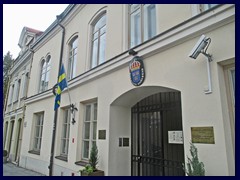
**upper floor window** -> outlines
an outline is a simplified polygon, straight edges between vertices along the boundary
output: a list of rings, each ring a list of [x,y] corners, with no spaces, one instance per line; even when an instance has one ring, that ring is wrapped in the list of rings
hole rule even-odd
[[[11,104],[13,100],[14,88],[14,84],[10,87],[9,97],[8,101],[9,99],[8,104]]]
[[[20,93],[19,94],[21,85],[21,80],[20,78],[17,82],[16,90],[15,93],[14,98],[14,102],[18,101]]]
[[[130,48],[135,46],[155,36],[156,34],[156,8],[155,4],[132,4],[129,6],[130,18]]]
[[[67,73],[68,77],[69,80],[75,77],[76,75],[76,71],[77,55],[77,50],[78,38],[77,36],[71,40],[69,44],[69,56],[68,65],[68,69]]]
[[[39,92],[42,92],[48,89],[50,71],[51,57],[52,56],[48,55],[46,60],[42,60],[41,67],[40,81]]]
[[[26,97],[27,95],[28,79],[29,73],[26,73],[24,77],[24,83],[22,84],[24,84],[22,93],[22,97]]]
[[[93,21],[96,23],[92,24],[92,45],[91,62],[91,68],[93,68],[97,66],[105,61],[105,57],[106,41],[106,13],[104,13],[97,21]]]
[[[219,4],[201,4],[200,7],[200,11],[202,12],[212,8],[217,5]]]

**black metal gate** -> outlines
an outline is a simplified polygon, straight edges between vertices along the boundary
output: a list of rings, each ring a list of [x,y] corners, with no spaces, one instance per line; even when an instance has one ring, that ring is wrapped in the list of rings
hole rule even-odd
[[[168,141],[168,131],[182,131],[182,126],[181,103],[180,92],[165,92],[152,95],[142,100],[132,107],[132,148],[131,153],[132,157],[131,164],[131,174],[134,176],[184,176],[184,172],[182,166],[183,161],[184,163],[184,153],[183,144],[170,144]]]

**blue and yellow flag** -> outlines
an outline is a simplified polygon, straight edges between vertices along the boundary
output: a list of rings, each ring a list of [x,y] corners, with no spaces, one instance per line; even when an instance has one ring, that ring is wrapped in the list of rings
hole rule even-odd
[[[63,64],[61,67],[60,73],[59,71],[58,83],[56,95],[55,100],[55,104],[54,109],[56,112],[57,108],[59,108],[61,99],[61,94],[65,87],[67,87],[66,73],[65,72]]]

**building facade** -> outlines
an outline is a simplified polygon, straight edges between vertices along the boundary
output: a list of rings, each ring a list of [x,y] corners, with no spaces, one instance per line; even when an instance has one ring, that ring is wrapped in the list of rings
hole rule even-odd
[[[20,152],[22,140],[22,132],[24,119],[25,101],[27,94],[28,85],[31,62],[33,54],[30,49],[31,46],[42,33],[41,31],[33,29],[28,27],[24,27],[21,33],[18,44],[21,49],[19,56],[15,59],[12,67],[9,73],[10,78],[10,82],[8,90],[8,97],[6,103],[5,101],[4,125],[3,144],[3,148],[7,150],[9,155],[9,160],[17,163],[19,162]]]
[[[222,5],[168,4],[80,4],[67,7],[32,46],[34,54],[31,68],[29,86],[27,95],[20,160],[20,166],[48,175],[52,148],[54,144],[52,174],[58,176],[65,176],[76,175],[88,162],[92,145],[96,143],[99,153],[98,169],[104,170],[105,175],[135,175],[184,175],[182,165],[190,155],[189,150],[191,140],[197,146],[200,160],[205,164],[206,175],[235,175],[235,104],[235,5],[228,4]],[[203,33],[212,40],[206,52],[212,55],[212,61],[208,64],[202,52],[195,61],[187,56]],[[62,92],[60,108],[54,113],[55,97],[52,90],[57,81],[61,63],[65,66],[68,88]],[[71,111],[70,104],[75,106],[75,110]],[[211,92],[205,93],[209,89],[211,84]],[[52,139],[54,131],[56,136]]]

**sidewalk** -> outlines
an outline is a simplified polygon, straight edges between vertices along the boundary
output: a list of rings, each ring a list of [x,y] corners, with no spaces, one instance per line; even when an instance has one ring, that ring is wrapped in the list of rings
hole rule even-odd
[[[5,163],[7,164],[3,164],[3,176],[45,176],[45,175],[29,170],[19,167],[11,163]]]

